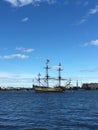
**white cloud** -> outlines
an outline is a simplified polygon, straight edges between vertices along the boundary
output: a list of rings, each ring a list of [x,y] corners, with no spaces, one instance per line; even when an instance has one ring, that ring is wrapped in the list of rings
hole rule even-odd
[[[88,1],[85,1],[84,6],[86,6],[90,3]]]
[[[90,69],[80,70],[80,72],[98,72],[98,67],[96,68]]]
[[[22,79],[21,78],[23,79],[32,78],[36,76],[28,73],[24,74],[26,73],[14,73],[4,72],[0,72],[0,78],[12,78],[16,79],[14,78],[18,79]]]
[[[22,53],[17,53],[17,52],[13,54],[4,55],[0,56],[0,59],[15,59],[13,58],[25,59],[29,58],[29,56],[24,54],[20,54],[23,53],[30,53],[34,51],[34,49],[30,48],[26,49],[28,48],[18,47],[13,50],[20,51]]]
[[[30,73],[16,73],[4,72],[0,72],[0,85],[6,87],[10,86],[15,87],[32,87],[33,82],[32,79],[35,78],[35,75],[34,75]]]
[[[83,43],[85,44],[81,45],[85,47],[90,45],[97,46],[98,46],[98,38],[97,40],[93,40],[89,42]]]
[[[84,16],[82,18],[78,23],[77,25],[78,25],[82,24],[86,22],[90,16],[96,14],[98,11],[98,5],[96,5],[95,8],[91,9],[89,9],[88,13]]]
[[[10,59],[17,58],[24,59],[28,58],[28,56],[23,54],[14,54],[10,55],[0,56],[0,59]]]
[[[80,46],[82,47],[86,47],[90,44],[87,42],[85,43],[84,43]]]
[[[80,20],[78,24],[78,25],[86,22],[88,20],[84,18]]]
[[[88,13],[88,15],[96,14],[98,11],[98,5],[95,5],[97,6],[93,9],[90,9]]]
[[[20,47],[18,47],[15,49],[22,52],[26,52],[29,53],[34,51],[34,49],[30,48],[28,49]]]
[[[22,19],[22,22],[26,22],[30,19],[27,17],[26,17]]]
[[[18,1],[16,0],[3,0],[13,5],[14,6],[18,6]]]
[[[9,3],[14,6],[19,7],[17,6],[22,6],[30,4],[35,0],[3,0]]]
[[[91,43],[89,44],[96,46],[98,46],[98,39],[96,40],[91,41]]]
[[[36,5],[39,3],[46,2],[49,4],[53,4],[57,1],[55,0],[3,0],[9,3],[13,6],[18,7],[24,6],[29,4]]]
[[[20,6],[24,6],[29,4],[33,4],[34,0],[17,0],[18,2],[19,7]]]

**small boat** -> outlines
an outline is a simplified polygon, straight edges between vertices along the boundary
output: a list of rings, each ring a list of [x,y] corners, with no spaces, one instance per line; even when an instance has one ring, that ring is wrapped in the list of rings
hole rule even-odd
[[[41,74],[39,72],[37,80],[38,84],[33,84],[33,88],[35,92],[64,92],[65,90],[65,86],[61,86],[61,80],[65,80],[67,79],[62,79],[61,74],[62,68],[60,62],[58,66],[56,66],[56,67],[58,71],[58,78],[52,78],[51,76],[51,79],[48,73],[48,70],[54,67],[49,67],[48,65],[49,61],[47,58],[46,64],[46,68],[45,66],[46,71],[46,75],[45,78],[41,78]],[[56,85],[52,87],[50,87],[49,82],[49,80],[54,80],[58,81],[58,85]],[[42,84],[41,80],[42,81],[43,80],[46,84],[47,85]]]

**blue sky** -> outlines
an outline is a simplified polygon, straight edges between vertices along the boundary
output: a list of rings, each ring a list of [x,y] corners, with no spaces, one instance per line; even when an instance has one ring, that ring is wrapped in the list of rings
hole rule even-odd
[[[32,87],[32,79],[40,72],[43,77],[45,72],[44,68],[46,59],[50,59],[50,66],[58,65],[60,61],[64,69],[61,75],[68,79],[71,78],[73,84],[75,84],[78,79],[79,84],[86,82],[98,82],[98,62],[97,58],[98,54],[98,28],[97,30],[98,22],[98,0],[1,0],[0,3],[0,86],[13,86]],[[57,73],[56,70],[51,70],[50,73],[52,75]]]

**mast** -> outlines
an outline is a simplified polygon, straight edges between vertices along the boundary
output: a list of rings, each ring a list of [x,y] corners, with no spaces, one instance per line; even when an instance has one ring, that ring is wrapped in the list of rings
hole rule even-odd
[[[59,84],[59,88],[61,85],[61,71],[62,71],[61,67],[61,63],[59,63],[58,70],[58,76]]]
[[[40,77],[41,75],[39,72],[38,76],[39,88],[40,86],[40,79],[41,81]]]
[[[76,86],[77,88],[78,86],[78,81],[77,79]]]
[[[46,62],[46,68],[45,66],[46,72],[46,79],[47,87],[49,87],[49,76],[48,72],[49,66],[48,68],[49,59],[47,59]]]

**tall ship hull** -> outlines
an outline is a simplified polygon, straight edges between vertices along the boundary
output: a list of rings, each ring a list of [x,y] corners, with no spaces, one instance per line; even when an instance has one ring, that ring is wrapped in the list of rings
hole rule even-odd
[[[50,87],[40,87],[36,86],[35,88],[34,86],[34,91],[37,92],[64,92],[66,90],[60,87],[52,87],[54,88]]]

